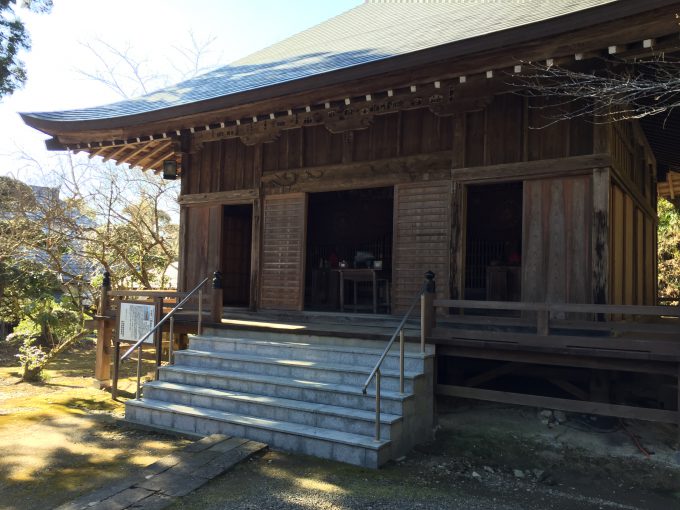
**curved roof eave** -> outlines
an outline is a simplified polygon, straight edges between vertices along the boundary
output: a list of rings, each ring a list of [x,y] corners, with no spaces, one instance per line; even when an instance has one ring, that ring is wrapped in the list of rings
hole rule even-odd
[[[589,8],[587,17],[582,10],[541,21],[397,55],[386,57],[363,63],[220,96],[128,115],[112,116],[84,120],[50,119],[44,118],[44,112],[19,113],[26,124],[53,136],[70,133],[108,131],[167,121],[178,120],[184,117],[235,107],[290,95],[308,92],[321,88],[340,84],[355,80],[377,77],[391,72],[433,64],[448,59],[465,56],[528,42],[537,39],[627,17],[676,3],[670,0],[648,0],[644,2],[629,0],[621,0]]]

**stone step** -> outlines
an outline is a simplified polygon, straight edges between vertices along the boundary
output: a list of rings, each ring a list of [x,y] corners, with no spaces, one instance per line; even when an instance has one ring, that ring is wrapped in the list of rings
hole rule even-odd
[[[190,348],[199,351],[230,352],[288,359],[325,362],[331,361],[347,365],[367,367],[373,368],[381,356],[385,346],[380,349],[351,345],[330,345],[306,342],[302,339],[295,341],[281,341],[264,339],[200,335],[191,337]],[[405,352],[404,361],[405,370],[416,372],[422,372],[425,358],[429,355],[418,352]],[[395,343],[386,357],[382,366],[384,370],[399,370],[399,344]]]
[[[323,345],[348,347],[352,346],[361,347],[383,351],[394,330],[390,330],[389,334],[382,335],[380,339],[373,339],[351,335],[338,335],[333,332],[322,332],[304,333],[307,325],[291,326],[293,328],[299,327],[301,329],[277,329],[267,328],[254,330],[220,326],[204,326],[202,335],[221,337],[236,337],[244,339],[270,340],[284,342],[302,342],[315,345]],[[413,339],[419,339],[419,334],[414,337],[411,330],[406,336],[413,341],[407,341],[405,345],[405,352],[420,354],[421,350],[420,342]],[[425,355],[434,355],[435,345],[426,344],[425,349]]]
[[[275,448],[290,452],[301,453],[366,467],[377,468],[390,458],[391,441],[387,440],[376,441],[371,437],[281,421],[254,417],[210,409],[163,402],[149,399],[137,400],[130,399],[126,404],[126,419],[132,423],[162,428],[168,427],[194,434],[221,434],[232,435],[266,443]]]
[[[307,380],[298,380],[285,377],[279,377],[189,366],[172,365],[161,367],[158,374],[160,380],[182,384],[241,392],[344,407],[369,411],[375,411],[375,390],[374,385],[369,386],[367,394],[362,394],[361,387],[356,385],[347,385]],[[381,412],[403,416],[408,407],[412,407],[413,395],[387,390],[383,387],[381,393]]]
[[[375,412],[281,398],[232,391],[198,387],[161,381],[155,381],[144,385],[144,398],[153,400],[204,408],[268,419],[290,422],[298,424],[370,436],[375,434]],[[397,415],[382,413],[381,418],[381,438],[390,439],[400,435],[402,418]]]
[[[193,349],[175,352],[175,364],[179,366],[191,366],[264,375],[287,378],[339,384],[362,388],[370,373],[371,368],[335,363],[325,363],[254,356],[235,353],[225,353],[193,350]],[[389,370],[382,370],[381,390],[399,391],[399,372]],[[415,379],[423,377],[423,373],[404,372],[404,392],[409,393],[413,392]]]

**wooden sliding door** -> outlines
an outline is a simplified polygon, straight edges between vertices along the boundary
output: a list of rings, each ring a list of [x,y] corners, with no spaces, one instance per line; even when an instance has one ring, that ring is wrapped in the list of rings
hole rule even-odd
[[[307,195],[303,193],[266,196],[264,202],[262,243],[260,309],[302,310],[304,301],[305,250],[306,242]]]

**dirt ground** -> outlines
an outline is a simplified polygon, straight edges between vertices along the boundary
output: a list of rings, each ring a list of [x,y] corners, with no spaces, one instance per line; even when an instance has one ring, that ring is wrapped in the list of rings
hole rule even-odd
[[[39,383],[20,383],[14,348],[0,342],[0,509],[21,509],[50,508],[125,476],[134,468],[143,467],[183,445],[186,441],[176,438],[121,427],[124,403],[112,401],[110,393],[95,389],[92,384],[92,372],[94,365],[94,346],[91,340],[66,353],[52,364],[46,372],[44,381]],[[130,363],[124,369],[121,389],[128,394],[133,390],[132,367]]]
[[[304,456],[272,451],[243,464],[175,503],[174,509],[434,509],[636,509],[663,510],[680,508],[680,453],[671,447],[676,437],[674,428],[639,422],[597,421],[576,415],[567,415],[562,423],[545,410],[444,400],[439,407],[439,428],[435,441],[422,445],[403,459],[375,471]],[[186,444],[183,439],[130,429],[122,425],[123,403],[111,401],[110,394],[93,388],[91,376],[94,359],[93,343],[85,343],[57,360],[46,373],[46,380],[37,384],[20,383],[12,350],[0,343],[0,509],[50,508],[121,478]],[[134,363],[125,365],[121,387],[124,395],[132,395]]]
[[[177,502],[172,509],[324,509],[465,509],[531,510],[622,509],[668,510],[680,508],[680,456],[670,446],[676,436],[672,427],[651,426],[642,422],[627,423],[626,428],[631,434],[641,436],[638,441],[651,455],[647,458],[618,423],[603,430],[577,416],[570,415],[567,422],[549,427],[538,409],[444,402],[440,409],[440,427],[435,441],[421,446],[403,459],[374,471],[303,456],[271,451],[260,458],[245,463]]]

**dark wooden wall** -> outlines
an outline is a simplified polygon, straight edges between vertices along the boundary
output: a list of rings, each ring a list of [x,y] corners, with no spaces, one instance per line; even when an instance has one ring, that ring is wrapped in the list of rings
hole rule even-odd
[[[213,208],[227,193],[249,192],[248,198],[230,194],[223,203],[250,203],[263,201],[263,223],[255,223],[253,240],[262,243],[253,249],[253,290],[259,308],[300,309],[303,305],[306,214],[306,193],[367,187],[395,186],[393,299],[395,312],[401,310],[422,281],[422,273],[430,268],[436,272],[441,296],[456,295],[462,283],[464,240],[464,194],[465,185],[507,181],[524,182],[523,259],[524,270],[523,299],[586,302],[593,301],[595,273],[605,271],[606,301],[651,303],[656,287],[656,273],[653,165],[634,128],[611,128],[604,138],[588,120],[554,121],[565,113],[541,98],[528,98],[514,94],[501,94],[476,103],[477,110],[438,116],[425,107],[375,116],[368,128],[335,133],[320,125],[283,130],[275,140],[246,146],[239,138],[205,142],[191,154],[190,165],[183,177],[183,196],[221,195],[205,206],[183,207],[183,254],[180,280],[187,288],[202,275],[219,268],[219,248],[205,240],[210,231],[219,236],[221,227]],[[610,205],[604,207],[607,248],[599,261],[594,259],[601,247],[595,247],[595,203],[602,205],[602,196],[593,196],[593,168],[584,168],[580,175],[564,176],[554,162],[592,154],[610,154],[612,161]],[[538,176],[536,162],[549,161]],[[535,165],[526,174],[521,170],[524,162]],[[452,169],[463,169],[464,179]],[[497,165],[509,165],[510,174]]]
[[[191,169],[186,177],[187,183],[185,193],[190,194],[226,191],[259,187],[260,175],[260,166],[258,160],[261,148],[254,146],[246,146],[238,139],[228,139],[204,143],[202,150],[191,154]]]

